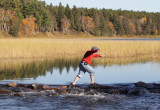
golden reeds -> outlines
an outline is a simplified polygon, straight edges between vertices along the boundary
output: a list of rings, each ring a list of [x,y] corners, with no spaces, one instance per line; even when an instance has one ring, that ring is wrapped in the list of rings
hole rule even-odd
[[[103,40],[77,39],[65,39],[37,38],[19,38],[15,39],[0,39],[0,59],[15,59],[40,58],[52,58],[61,56],[62,57],[76,57],[83,56],[86,50],[90,49],[92,46],[96,46],[100,48],[101,49],[100,53],[106,55],[106,58],[132,58],[143,57],[153,59],[160,59],[160,42],[158,41],[107,41]]]

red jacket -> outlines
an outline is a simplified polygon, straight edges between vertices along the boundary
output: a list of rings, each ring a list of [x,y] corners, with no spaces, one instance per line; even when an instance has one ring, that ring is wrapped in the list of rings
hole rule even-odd
[[[90,65],[92,62],[92,58],[100,57],[100,55],[99,54],[95,54],[94,55],[95,51],[88,50],[85,54],[82,60],[82,62],[85,61],[86,62]]]

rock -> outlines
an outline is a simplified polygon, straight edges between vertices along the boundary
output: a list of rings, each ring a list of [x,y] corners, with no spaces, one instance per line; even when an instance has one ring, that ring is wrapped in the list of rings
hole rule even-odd
[[[125,88],[120,88],[119,90],[121,95],[122,94],[128,94],[129,88],[127,87],[123,87]]]
[[[28,89],[24,90],[24,92],[38,92],[38,90],[34,89]]]
[[[153,83],[155,84],[152,84],[156,87],[153,88],[157,89],[160,89],[160,84]]]
[[[46,89],[50,87],[47,85],[42,85],[42,89]]]
[[[153,89],[155,86],[153,84],[142,82],[141,81],[134,84],[136,85],[134,86],[138,87],[142,87],[148,89]]]
[[[135,95],[136,96],[148,93],[150,93],[146,90],[148,89],[142,88],[134,88],[130,90],[129,90],[127,95]]]
[[[152,93],[160,93],[160,89],[153,89],[149,91]]]
[[[12,96],[22,96],[22,94],[18,93],[16,93]]]
[[[31,84],[33,85],[28,85],[27,88],[34,89],[36,89],[37,85],[36,87],[36,84]]]
[[[58,91],[56,90],[66,89],[68,87],[66,86],[52,86],[44,85],[43,88],[45,90],[53,90]]]
[[[31,86],[31,84],[22,84],[21,87],[28,88],[26,87]]]
[[[6,86],[11,87],[16,87],[17,85],[17,83],[15,82],[11,82],[13,83],[10,83]]]
[[[0,89],[0,94],[9,94],[13,92],[13,91],[8,90]]]
[[[112,94],[120,94],[120,91],[118,89],[114,89],[112,90],[111,90],[107,93]]]
[[[35,85],[37,86],[36,89],[41,89],[42,90],[44,88],[46,87],[43,87],[48,85]]]
[[[62,89],[57,91],[59,94],[63,94],[67,93],[67,91]]]

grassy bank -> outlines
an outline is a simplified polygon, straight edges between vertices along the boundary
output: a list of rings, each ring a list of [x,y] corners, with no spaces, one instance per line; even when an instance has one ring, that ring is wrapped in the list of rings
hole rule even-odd
[[[104,41],[92,40],[86,39],[88,40],[82,39],[61,39],[41,38],[20,38],[16,39],[0,39],[0,59],[24,59],[28,58],[32,59],[39,58],[52,58],[61,56],[64,57],[76,57],[83,56],[84,52],[89,49],[93,46],[98,46],[101,50],[100,54],[105,54],[107,59],[108,58],[132,58],[143,57],[153,59],[160,59],[160,42],[158,41]]]

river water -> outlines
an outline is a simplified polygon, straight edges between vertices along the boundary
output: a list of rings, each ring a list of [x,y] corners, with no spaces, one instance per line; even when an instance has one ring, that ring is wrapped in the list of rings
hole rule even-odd
[[[102,93],[94,91],[92,95],[84,93],[85,91],[80,93],[74,94],[70,93],[57,95],[56,96],[52,95],[45,95],[42,90],[41,96],[35,95],[29,92],[24,94],[24,95],[19,97],[10,95],[0,95],[0,109],[13,110],[53,110],[83,110],[81,109],[88,110],[160,110],[160,94],[152,93],[148,93],[142,94],[138,96],[118,95],[119,94],[114,95],[105,93]],[[78,62],[72,64],[62,61],[66,64],[63,66],[58,66],[56,62],[49,62],[49,65],[46,61],[41,63],[37,66],[36,63],[28,64],[23,66],[19,66],[19,68],[15,70],[12,68],[8,70],[2,70],[0,76],[1,80],[0,83],[7,83],[11,82],[24,83],[47,84],[67,85],[71,83],[74,79],[77,74],[79,69],[78,66]],[[108,65],[102,65],[98,64],[94,66],[95,72],[95,82],[99,84],[106,84],[110,85],[134,83],[140,81],[151,83],[160,83],[160,62],[155,62],[148,61],[144,62],[116,65],[118,64]],[[90,78],[88,72],[76,83],[83,85],[90,85]],[[58,61],[60,65],[62,64]],[[10,72],[10,74],[6,73]]]

